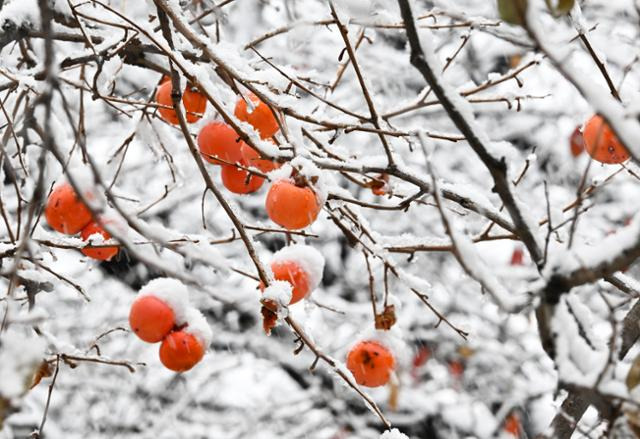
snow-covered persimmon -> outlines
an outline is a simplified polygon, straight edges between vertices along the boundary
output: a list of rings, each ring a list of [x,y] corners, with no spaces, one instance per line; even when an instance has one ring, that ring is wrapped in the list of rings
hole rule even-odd
[[[80,251],[87,256],[99,260],[109,260],[118,254],[119,250],[119,246],[110,246],[108,247],[84,248]],[[83,241],[87,242],[92,235],[97,234],[101,235],[103,240],[109,240],[112,236],[101,225],[94,221],[90,223],[82,229],[81,234]]]
[[[577,157],[583,153],[584,149],[584,137],[578,125],[573,132],[570,137],[570,150],[573,156]]]
[[[292,297],[290,303],[291,304],[297,303],[308,295],[311,290],[309,275],[301,266],[301,265],[294,261],[272,261],[271,268],[275,279],[287,281],[292,284]]]
[[[306,297],[310,292],[310,281],[308,273],[297,263],[294,261],[275,261],[271,263],[271,269],[276,280],[285,281],[289,282],[292,286],[292,296],[289,305],[294,304]],[[260,289],[263,290],[264,286],[261,282]]]
[[[271,138],[279,129],[276,118],[270,107],[253,94],[249,94],[248,98],[251,102],[251,109],[243,97],[239,99],[236,105],[234,113],[237,118],[252,125],[255,130],[259,132],[261,139]]]
[[[245,194],[252,193],[260,189],[264,182],[264,178],[256,175],[251,175],[246,169],[231,165],[222,165],[221,176],[223,185],[230,191],[237,194]]]
[[[625,147],[622,145],[608,125],[601,116],[595,115],[585,124],[583,132],[584,143],[587,153],[596,161],[607,164],[619,164],[630,158],[629,154]]]
[[[237,163],[242,161],[242,155],[241,148],[243,143],[235,130],[225,123],[218,121],[207,123],[200,131],[197,139],[199,149],[204,159],[213,164]]]
[[[129,323],[132,330],[138,337],[144,341],[151,343],[155,343],[164,339],[174,327],[176,323],[174,311],[169,304],[154,295],[148,294],[142,296],[135,300],[131,307],[129,317]]]
[[[271,220],[281,226],[290,230],[302,229],[315,221],[321,209],[317,196],[311,188],[307,186],[298,186],[292,181],[284,179],[273,183],[268,192],[265,205],[267,213]]]
[[[288,303],[289,305],[297,303],[306,297],[314,290],[318,287],[322,279],[325,263],[323,255],[315,248],[311,246],[300,244],[293,244],[282,248],[274,254],[270,264],[271,270],[276,281],[287,281],[291,286],[291,297]],[[264,291],[264,285],[260,282],[260,289]]]
[[[45,217],[49,225],[55,230],[59,232],[71,235],[75,234],[81,231],[92,219],[91,213],[85,204],[79,199],[72,186],[68,183],[63,183],[54,187],[49,197],[45,209]],[[90,198],[90,192],[85,195]]]
[[[354,346],[349,352],[347,358],[347,368],[350,370],[358,384],[369,387],[376,387],[384,385],[388,382],[395,366],[395,359],[392,353],[387,347],[376,341],[361,341]]]
[[[204,355],[205,348],[200,340],[194,335],[183,330],[172,332],[165,337],[160,347],[159,354],[162,364],[169,369],[176,372],[181,372],[188,371],[200,361]]]
[[[197,122],[202,116],[206,109],[207,98],[194,87],[187,86],[183,93],[182,100],[186,114],[186,121],[189,123]],[[173,102],[171,97],[172,85],[171,81],[164,81],[157,90],[156,95],[156,102],[164,106],[173,107]],[[168,108],[160,107],[158,111],[163,119],[168,122],[175,125],[180,124],[177,115],[173,108]]]

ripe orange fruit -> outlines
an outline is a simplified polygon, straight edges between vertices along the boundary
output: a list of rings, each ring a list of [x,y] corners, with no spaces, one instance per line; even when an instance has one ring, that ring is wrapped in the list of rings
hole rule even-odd
[[[249,99],[253,105],[253,109],[249,108],[247,104],[243,98],[240,98],[237,103],[233,114],[239,119],[252,125],[255,130],[259,132],[261,138],[263,139],[272,137],[279,129],[279,127],[275,116],[268,105],[261,101],[258,97],[253,94],[249,94]]]
[[[77,196],[72,186],[68,183],[64,183],[55,187],[49,197],[45,209],[45,217],[49,225],[55,230],[59,232],[71,235],[76,234],[92,220],[92,215],[87,207]],[[86,196],[91,197],[90,192]]]
[[[618,164],[624,162],[630,157],[628,151],[619,141],[608,125],[600,115],[594,115],[585,125],[583,132],[584,142],[585,148],[589,155],[596,161],[607,164]]]
[[[199,120],[206,109],[207,98],[193,87],[187,86],[183,93],[182,100],[186,114],[186,122],[193,123]],[[171,97],[172,85],[170,80],[162,83],[156,93],[156,102],[159,104],[172,107],[173,103]],[[158,110],[162,118],[171,124],[178,125],[179,123],[177,115],[173,108],[160,108]]]
[[[144,295],[135,300],[131,307],[129,317],[130,327],[137,336],[144,341],[151,343],[155,343],[164,339],[167,334],[175,327],[175,316],[171,307],[166,303],[154,295]]]
[[[294,261],[275,261],[271,263],[271,267],[275,280],[286,281],[292,285],[292,296],[289,305],[291,305],[300,301],[310,293],[310,281],[308,273],[297,263]],[[259,289],[264,290],[264,285],[261,281]]]
[[[213,164],[223,164],[219,159],[229,163],[236,163],[241,162],[242,158],[241,147],[243,143],[234,129],[222,122],[216,121],[207,124],[202,128],[197,138],[199,149],[204,159]]]
[[[270,172],[280,167],[278,163],[273,161],[261,158],[260,154],[254,149],[250,146],[243,142],[241,146],[241,152],[242,156],[245,166],[250,167],[254,167],[265,173]]]
[[[82,253],[94,259],[101,260],[109,260],[119,253],[119,246],[108,246],[110,247],[86,248],[81,249]],[[98,233],[106,240],[110,239],[111,235],[100,225],[95,221],[90,223],[81,230],[81,237],[86,243],[91,235]]]
[[[222,167],[221,176],[223,185],[230,191],[237,194],[246,194],[255,192],[261,187],[264,182],[264,178],[254,175],[249,176],[249,172],[244,169],[230,165],[223,165]]]
[[[159,352],[160,359],[163,365],[169,369],[178,372],[188,371],[200,361],[204,355],[204,346],[194,335],[184,331],[175,331],[166,336],[162,342]]]
[[[347,359],[347,367],[352,373],[357,383],[364,386],[371,387],[376,387],[381,386],[387,383],[395,366],[395,358],[389,349],[376,341],[361,341],[352,348],[348,354]]]
[[[266,210],[268,215],[272,221],[285,228],[291,230],[301,229],[313,223],[321,210],[321,206],[316,195],[309,186],[300,187],[288,180],[278,180],[272,184],[267,195],[266,202]]]
[[[265,179],[254,174],[249,177],[250,172],[244,169],[237,167],[223,164],[221,173],[222,181],[225,187],[233,193],[242,194],[252,193],[258,190],[263,184]],[[267,173],[278,167],[278,164],[269,160],[260,158],[260,154],[254,149],[245,143],[241,142],[240,150],[241,158],[240,163],[245,167],[253,167],[265,173]]]
[[[584,138],[579,126],[575,128],[575,129],[570,138],[570,149],[573,156],[577,157],[584,152]]]

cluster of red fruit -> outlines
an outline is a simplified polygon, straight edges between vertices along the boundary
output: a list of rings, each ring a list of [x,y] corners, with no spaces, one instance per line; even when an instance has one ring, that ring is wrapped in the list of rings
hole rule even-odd
[[[129,322],[132,331],[142,340],[149,343],[162,342],[159,351],[160,360],[165,367],[173,371],[180,372],[188,371],[198,363],[203,357],[211,338],[211,331],[203,315],[197,310],[188,304],[187,293],[183,284],[171,279],[155,279],[142,288],[137,298],[130,307]]]
[[[280,250],[274,254],[270,265],[275,281],[285,281],[291,284],[292,292],[288,305],[292,305],[307,297],[319,284],[324,264],[324,260],[318,251],[312,247],[301,245],[291,245]],[[380,342],[372,340],[366,340],[358,343],[349,351],[347,358],[347,367],[352,373],[358,384],[369,387],[377,387],[386,384],[390,378],[395,366],[395,359],[391,351]],[[261,282],[260,289],[264,291],[264,286]]]
[[[570,138],[571,154],[577,158],[584,150],[595,160],[601,163],[608,164],[619,164],[628,160],[630,156],[627,150],[618,139],[604,119],[598,115],[594,115],[586,122],[582,131],[577,126]]]
[[[230,191],[237,194],[247,194],[255,192],[263,185],[265,178],[249,170],[253,168],[263,174],[268,173],[281,166],[275,162],[262,157],[259,152],[241,140],[237,132],[229,125],[220,121],[212,121],[203,126],[198,135],[198,147],[204,159],[213,164],[221,166],[221,177],[223,185]],[[301,229],[311,224],[316,219],[321,207],[318,197],[307,181],[301,178],[279,180],[273,183],[268,192],[265,205],[267,213],[274,222],[290,230]],[[243,98],[239,99],[235,107],[234,114],[238,119],[251,125],[259,134],[262,140],[270,140],[279,130],[278,122],[271,108],[254,95],[249,94],[249,103]],[[182,102],[187,113],[187,122],[192,123],[199,120],[206,108],[206,97],[192,87],[187,87],[183,94]],[[172,106],[171,95],[172,86],[170,81],[165,80],[158,89],[156,96],[157,103],[162,105],[158,111],[164,120],[173,124],[178,124],[178,117],[172,108],[165,108]]]
[[[98,234],[105,240],[111,239],[111,235],[103,228],[102,224],[113,222],[106,219],[94,220],[89,209],[79,198],[68,181],[55,186],[50,194],[44,211],[46,219],[51,228],[61,233],[72,235],[80,233],[82,240],[88,243],[93,235]],[[111,246],[84,248],[80,251],[87,256],[99,260],[109,260],[119,253],[119,246]],[[89,191],[84,194],[87,199],[93,199],[93,194]]]

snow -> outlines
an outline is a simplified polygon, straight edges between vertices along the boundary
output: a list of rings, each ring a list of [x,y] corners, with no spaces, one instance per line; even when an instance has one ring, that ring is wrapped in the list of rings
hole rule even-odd
[[[391,429],[386,431],[381,434],[379,439],[409,439],[409,437],[401,432],[397,428],[393,428]]]
[[[126,236],[129,232],[129,228],[125,220],[115,211],[111,209],[108,209],[99,217],[98,222],[100,224],[105,224],[111,229],[116,231],[119,236]]]
[[[184,330],[186,332],[194,335],[202,344],[206,349],[211,343],[213,336],[213,332],[204,315],[200,311],[193,307],[189,307],[186,311],[186,316],[183,322],[187,324]]]
[[[324,175],[316,165],[310,160],[301,156],[297,156],[290,162],[292,167],[298,171],[300,175],[304,176],[309,182],[316,181],[311,185],[317,197],[319,205],[324,205],[328,196],[328,191],[324,179]]]
[[[559,377],[566,382],[590,387],[595,385],[600,374],[604,369],[608,356],[608,350],[603,343],[598,344],[599,350],[594,350],[584,337],[580,332],[585,329],[574,316],[581,316],[580,319],[589,318],[583,315],[585,311],[584,307],[579,308],[569,307],[569,302],[558,306],[552,321],[552,330],[557,333],[562,332],[567,337],[557,337],[556,343],[558,371]],[[572,304],[577,306],[577,301]]]
[[[269,286],[264,289],[263,294],[263,300],[268,300],[278,304],[278,317],[286,317],[286,308],[291,300],[292,294],[292,285],[287,281],[273,280]],[[285,314],[280,315],[281,311]]]
[[[586,154],[573,158],[566,142],[571,133],[597,110],[607,113],[633,142],[637,139],[640,64],[635,61],[638,26],[634,2],[581,1],[570,17],[552,18],[542,0],[533,0],[544,48],[552,48],[552,60],[530,48],[525,29],[497,23],[495,1],[445,0],[410,2],[431,61],[451,65],[437,75],[495,158],[505,160],[511,182],[530,164],[513,192],[542,248],[546,237],[546,182],[553,226],[545,269],[541,274],[528,256],[518,268],[509,264],[513,249],[524,245],[512,236],[513,224],[486,169],[452,123],[411,63],[397,3],[393,0],[335,2],[353,45],[365,31],[355,54],[388,141],[393,148],[398,167],[390,169],[379,138],[367,117],[369,109],[335,23],[313,24],[332,17],[326,1],[228,2],[190,26],[187,22],[207,10],[202,3],[164,0],[179,17],[171,51],[159,30],[155,3],[121,0],[105,6],[73,1],[84,28],[70,28],[58,19],[51,23],[56,34],[101,37],[103,42],[88,48],[83,42],[55,41],[54,69],[59,84],[52,101],[51,133],[67,167],[46,152],[45,188],[64,182],[69,169],[81,187],[91,189],[97,211],[127,222],[110,226],[123,251],[110,262],[91,261],[80,255],[81,239],[48,232],[38,209],[32,235],[24,232],[41,163],[44,108],[39,98],[48,86],[42,79],[44,48],[42,37],[5,45],[0,61],[2,103],[13,124],[0,112],[4,136],[3,170],[13,169],[20,179],[15,187],[6,174],[0,190],[0,252],[5,258],[0,297],[0,338],[15,336],[23,342],[0,346],[0,371],[10,368],[35,339],[47,346],[40,356],[62,353],[131,363],[137,371],[102,363],[62,363],[42,436],[75,439],[204,437],[358,439],[381,438],[380,420],[336,372],[351,376],[343,364],[350,345],[372,338],[394,351],[399,390],[395,412],[389,404],[389,388],[364,389],[397,430],[382,436],[418,437],[428,424],[439,437],[507,437],[501,428],[506,413],[520,412],[527,438],[546,431],[564,397],[558,381],[629,399],[624,381],[638,346],[619,362],[621,323],[638,297],[601,280],[564,293],[550,323],[556,334],[557,359],[551,360],[542,349],[533,310],[541,298],[530,293],[544,287],[553,273],[566,274],[616,260],[618,251],[632,251],[640,233],[635,224],[623,225],[638,209],[640,168],[632,160],[623,167],[590,164]],[[345,228],[320,220],[305,234],[274,229],[263,209],[268,183],[255,194],[237,196],[221,191],[246,229],[263,267],[283,256],[304,262],[317,289],[309,300],[288,310],[291,286],[276,282],[260,295],[256,267],[226,212],[208,190],[179,129],[142,108],[153,97],[160,74],[123,56],[138,46],[125,44],[120,13],[130,20],[144,51],[144,62],[168,69],[170,57],[185,84],[185,71],[212,97],[203,119],[187,126],[194,139],[205,122],[225,118],[238,123],[233,113],[238,95],[257,91],[279,109],[286,128],[270,142],[240,123],[258,149],[284,162],[269,180],[289,179],[295,165],[320,195],[337,194],[350,201],[333,200],[324,206]],[[181,312],[185,328],[207,343],[208,356],[188,374],[179,377],[159,365],[157,347],[135,342],[125,328],[130,305],[140,287],[160,276],[156,284]],[[18,412],[5,419],[1,436],[26,437],[40,424],[51,378],[10,402]],[[277,302],[279,318],[290,316],[336,367],[329,367],[299,342],[286,324],[265,337],[260,311],[265,299]],[[429,189],[433,183],[414,133],[452,137],[432,140],[443,208],[454,229],[449,237]],[[37,28],[40,14],[35,0],[6,0],[0,17]],[[385,300],[395,306],[397,322],[390,332],[375,331],[369,284],[371,275],[378,314]],[[8,287],[13,264],[22,278],[50,283],[54,289],[37,293],[33,310],[29,311],[23,286]],[[623,102],[614,103],[600,71],[581,41],[573,38],[583,30],[619,91]],[[317,95],[366,118],[349,116],[290,82],[245,44],[279,30],[256,47],[258,53]],[[606,424],[594,408],[584,416],[577,429],[597,435],[609,425],[614,436],[625,419]],[[574,231],[570,232],[577,191],[583,176],[590,187]],[[376,197],[366,182],[388,170],[390,194]],[[509,111],[504,101],[482,104],[481,100],[543,95]],[[640,266],[635,263],[619,279],[637,291]],[[60,60],[82,57],[92,59],[81,68],[59,69]],[[0,376],[0,391],[30,370]],[[428,362],[415,368],[413,362],[425,345],[431,350]],[[584,91],[584,97],[551,63],[555,60]],[[12,255],[26,235],[31,237],[18,264]],[[470,270],[466,271],[448,248],[455,242]],[[219,167],[204,163],[216,186],[220,186]],[[57,0],[50,5],[69,17],[69,1]],[[98,166],[101,184],[88,172],[87,157]],[[610,338],[614,336],[613,364],[607,366]],[[451,373],[454,360],[465,367],[462,376]],[[92,97],[93,78],[99,92],[111,101]],[[397,250],[422,245],[413,255]],[[109,186],[114,199],[106,203],[105,186]],[[468,332],[466,340],[448,324]],[[96,63],[93,50],[107,54]],[[344,76],[332,86],[344,65]]]
[[[141,288],[137,297],[154,296],[163,301],[172,308],[175,317],[175,321],[178,326],[189,322],[189,294],[187,288],[178,280],[170,278],[157,278],[152,280]],[[199,324],[197,316],[196,318],[196,324]]]
[[[640,148],[635,139],[640,138],[640,125],[637,120],[627,115],[624,106],[612,96],[605,87],[595,87],[583,69],[572,62],[572,58],[564,47],[552,45],[546,38],[546,32],[541,29],[538,18],[530,7],[528,20],[532,31],[541,47],[562,73],[580,92],[593,107],[595,112],[603,116],[618,138],[636,159],[640,158]]]
[[[293,244],[282,248],[273,255],[272,259],[272,263],[279,262],[293,261],[301,267],[309,277],[309,285],[310,291],[315,290],[321,283],[325,262],[323,255],[315,248],[311,246],[299,244]]]
[[[28,23],[31,27],[35,28],[39,26],[40,20],[39,22],[40,17],[38,5],[36,0],[12,0],[3,6],[2,10],[0,12],[0,22],[4,28],[6,21],[11,21],[19,25],[23,23]]]
[[[89,201],[94,201],[96,198],[96,188],[93,175],[90,169],[86,166],[77,166],[71,166],[66,170],[72,177],[74,182],[84,195],[89,198]],[[54,189],[60,186],[70,184],[69,178],[64,177],[56,181],[53,187]]]
[[[611,263],[624,254],[632,251],[638,247],[640,242],[640,214],[637,214],[631,221],[629,225],[606,237],[600,242],[595,245],[580,244],[571,250],[554,254],[554,258],[545,269],[546,276],[554,274],[562,274],[566,275],[577,270],[584,269],[592,269],[605,264]]]
[[[27,337],[16,331],[6,331],[0,335],[0,396],[9,399],[15,398],[25,393],[30,385],[32,376],[40,362],[44,359],[46,344],[42,338],[32,336]]]

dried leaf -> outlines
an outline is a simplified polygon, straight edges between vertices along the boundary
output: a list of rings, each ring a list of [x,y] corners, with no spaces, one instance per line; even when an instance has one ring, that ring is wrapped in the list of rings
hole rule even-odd
[[[265,300],[261,309],[261,313],[263,317],[263,328],[266,334],[270,335],[272,329],[276,326],[277,322],[277,304],[274,302],[269,300]]]
[[[458,352],[462,358],[467,359],[474,355],[475,351],[467,345],[463,345],[458,348]]]
[[[30,384],[30,389],[32,389],[38,385],[41,381],[44,378],[52,376],[53,372],[51,364],[46,361],[42,361],[35,372],[33,376],[31,386]]]
[[[391,411],[396,411],[398,406],[399,389],[399,385],[397,380],[396,379],[392,379],[389,384],[390,388],[389,400],[388,404]]]
[[[381,314],[376,314],[375,319],[375,328],[379,330],[389,330],[397,321],[395,313],[395,305],[387,305],[384,310]]]
[[[634,434],[635,438],[640,438],[640,412],[636,411],[626,411],[625,414],[629,428]]]
[[[626,378],[626,384],[629,391],[633,390],[640,382],[640,353],[634,360]]]
[[[571,10],[575,4],[575,0],[546,0],[547,5],[550,11],[553,15],[557,17],[568,14]]]
[[[511,24],[518,25],[524,24],[526,17],[526,13],[528,5],[528,0],[497,0],[497,5],[500,18],[504,21]]]

